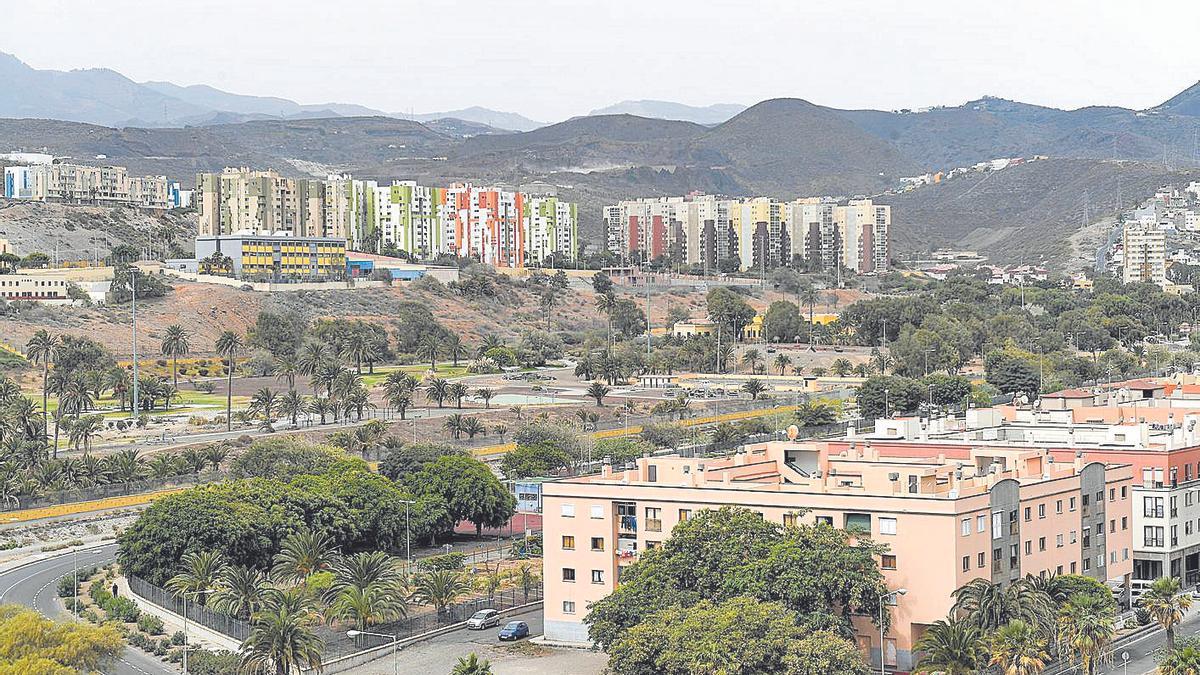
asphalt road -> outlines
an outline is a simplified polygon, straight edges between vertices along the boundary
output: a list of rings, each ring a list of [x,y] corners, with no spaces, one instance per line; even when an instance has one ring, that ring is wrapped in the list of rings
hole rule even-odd
[[[0,602],[18,604],[32,608],[49,618],[59,618],[65,615],[65,606],[57,597],[56,585],[60,578],[72,572],[75,556],[69,552],[44,559],[0,574]],[[145,653],[134,647],[127,647],[118,661],[102,669],[106,675],[167,675],[179,672],[175,667]],[[115,543],[101,547],[78,552],[78,562],[80,567],[106,564],[114,560],[117,548]]]

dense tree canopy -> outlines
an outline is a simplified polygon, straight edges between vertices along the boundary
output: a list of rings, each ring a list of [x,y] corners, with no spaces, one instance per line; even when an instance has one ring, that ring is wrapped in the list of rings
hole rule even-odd
[[[413,493],[418,495],[439,497],[444,501],[449,516],[455,522],[467,520],[475,524],[478,532],[484,527],[498,527],[507,522],[516,510],[515,498],[484,463],[471,457],[459,455],[449,455],[440,457],[422,466],[420,470],[407,476],[405,483]]]

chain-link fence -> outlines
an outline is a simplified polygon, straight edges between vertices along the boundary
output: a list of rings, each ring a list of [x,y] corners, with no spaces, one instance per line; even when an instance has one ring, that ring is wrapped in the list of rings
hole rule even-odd
[[[222,613],[215,612],[195,602],[186,602],[187,619],[238,640],[243,640],[250,634],[250,625],[243,621]],[[127,575],[126,579],[132,592],[148,601],[180,616],[184,615],[184,602],[182,598],[133,575]]]

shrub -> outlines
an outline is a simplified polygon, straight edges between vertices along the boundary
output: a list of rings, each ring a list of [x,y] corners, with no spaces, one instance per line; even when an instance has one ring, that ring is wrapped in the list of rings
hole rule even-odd
[[[182,631],[177,631],[170,637],[170,644],[177,646],[183,645],[185,641],[185,637]]]
[[[1138,606],[1135,610],[1135,617],[1139,626],[1144,626],[1149,624],[1152,618],[1150,612],[1143,607]]]
[[[238,671],[239,665],[239,655],[229,651],[219,651],[197,650],[190,654],[189,661],[189,672],[193,675],[224,675]]]
[[[125,597],[114,597],[110,595],[108,601],[100,606],[110,618],[129,623],[133,623],[139,620],[141,613],[134,602],[130,599]]]
[[[164,633],[164,624],[161,618],[150,614],[143,613],[138,617],[137,622],[138,629],[151,635],[160,635]]]
[[[431,556],[418,560],[418,569],[422,571],[445,570],[453,570],[462,569],[464,562],[464,555],[460,551]]]
[[[63,598],[73,597],[75,594],[75,579],[73,575],[68,575],[61,578],[58,583],[57,590],[58,597]]]

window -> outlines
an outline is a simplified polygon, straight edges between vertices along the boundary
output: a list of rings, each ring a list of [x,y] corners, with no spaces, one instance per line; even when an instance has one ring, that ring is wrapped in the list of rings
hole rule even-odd
[[[1024,521],[1027,522],[1031,521],[1032,517],[1032,508],[1028,506],[1024,508]]]
[[[1127,498],[1127,494],[1128,486],[1123,485],[1122,487],[1121,485],[1121,499],[1123,500]]]
[[[1109,491],[1109,500],[1110,502],[1115,501],[1115,488],[1110,488]]]
[[[885,570],[893,570],[897,569],[896,555],[886,554],[881,555],[881,568]]]
[[[982,568],[986,565],[985,553],[980,551],[977,555],[977,568]]]
[[[1082,504],[1084,507],[1088,507],[1090,502],[1089,497],[1089,495],[1085,494],[1083,495],[1082,496]]]
[[[986,522],[987,518],[986,515],[978,515],[976,518],[976,529],[977,533],[982,533],[986,531]]]
[[[962,571],[967,573],[970,569],[970,556],[963,556],[962,561]]]
[[[604,583],[604,574],[603,570],[593,569],[591,572],[591,582],[594,584],[600,584]]]
[[[1044,537],[1040,537],[1039,540],[1039,551],[1045,551],[1046,549],[1046,538]]]
[[[914,494],[918,493],[919,489],[919,477],[915,475],[909,475],[907,478],[907,486],[909,494]]]
[[[871,518],[870,514],[856,513],[845,513],[845,524],[844,529],[853,532],[861,532],[869,535],[871,531]]]
[[[1056,513],[1058,514],[1062,514],[1063,512],[1063,504],[1062,500],[1057,500],[1056,503]]]
[[[598,506],[590,506],[590,517],[593,519],[603,519],[604,515],[604,511],[603,506],[596,505]]]
[[[1056,547],[1061,549],[1064,545],[1064,534],[1056,534]]]
[[[794,513],[784,513],[783,516],[783,525],[786,527],[792,527],[796,526],[797,520],[797,515]]]
[[[574,517],[575,513],[575,508],[573,504],[563,503],[565,504],[561,504],[561,517]]]
[[[662,545],[660,541],[654,541],[646,540],[646,550],[652,550],[657,548]]]
[[[1030,555],[1032,552],[1032,540],[1026,540],[1024,543],[1024,549],[1025,555]]]
[[[971,524],[969,518],[964,518],[961,522],[961,532],[962,536],[969,536],[971,533]]]
[[[1144,496],[1144,516],[1150,518],[1160,518],[1164,517],[1164,501],[1162,497]]]
[[[562,535],[562,548],[565,550],[575,550],[575,537],[570,535]]]
[[[563,601],[562,605],[564,614],[574,614],[576,610],[575,609],[576,606],[574,601]]]
[[[1162,547],[1165,545],[1164,536],[1164,528],[1161,526],[1144,526],[1144,545],[1148,547]]]
[[[1127,530],[1128,528],[1128,517],[1126,516],[1122,516],[1121,521],[1121,527],[1122,531]]]
[[[1004,536],[1003,531],[1003,512],[997,511],[992,514],[992,539],[998,539]]]
[[[654,507],[645,507],[645,514],[646,520],[645,527],[646,531],[653,532],[662,532],[661,509]]]
[[[1113,519],[1109,521],[1109,532],[1111,533],[1115,533],[1116,531],[1116,521],[1117,520]]]
[[[1038,515],[1039,519],[1044,519],[1046,516],[1046,506],[1044,503],[1038,505]]]
[[[562,568],[562,580],[565,582],[574,582],[576,578],[575,572],[575,568]]]
[[[1091,563],[1090,558],[1083,558],[1083,571],[1086,572],[1090,571]]]
[[[833,527],[833,518],[830,516],[815,516],[815,523],[820,524],[828,525],[829,527]]]
[[[1069,510],[1073,512],[1076,510],[1076,497],[1073,496],[1069,498]]]
[[[591,551],[604,551],[605,547],[604,537],[591,537]]]
[[[1091,548],[1091,527],[1084,527],[1082,530],[1082,538],[1083,542],[1082,544],[1083,548]]]
[[[895,518],[885,517],[879,517],[879,529],[881,535],[897,535],[897,522]]]
[[[651,463],[648,467],[648,482],[657,482],[657,466]]]
[[[1070,533],[1070,543],[1074,544],[1078,541],[1077,537],[1077,533],[1075,530],[1071,530]]]
[[[679,509],[679,522],[684,522],[690,519],[691,513],[691,509]]]

